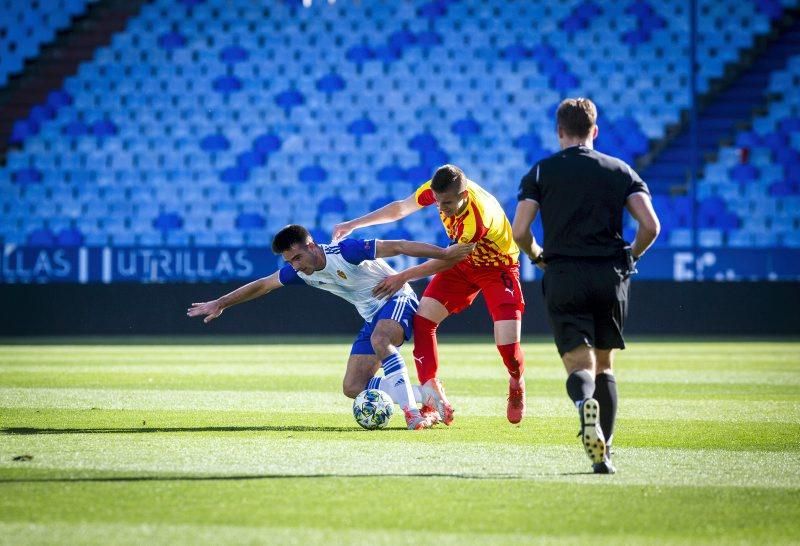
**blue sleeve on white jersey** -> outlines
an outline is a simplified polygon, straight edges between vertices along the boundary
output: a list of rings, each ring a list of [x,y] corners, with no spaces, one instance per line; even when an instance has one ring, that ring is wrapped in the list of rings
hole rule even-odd
[[[348,262],[357,265],[366,260],[372,260],[376,259],[376,239],[371,239],[365,240],[351,238],[340,241],[338,245],[340,249],[342,257]]]
[[[297,284],[305,284],[303,280],[298,276],[296,272],[290,264],[285,264],[279,271],[279,280],[282,285]]]

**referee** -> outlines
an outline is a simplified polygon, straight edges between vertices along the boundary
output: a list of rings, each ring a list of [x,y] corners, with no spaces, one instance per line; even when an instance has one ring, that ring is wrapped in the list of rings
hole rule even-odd
[[[659,233],[660,225],[652,206],[648,188],[636,172],[621,160],[595,151],[592,144],[598,134],[596,106],[584,97],[564,100],[557,109],[557,131],[561,151],[537,163],[521,180],[516,211],[512,228],[514,239],[535,265],[544,270],[543,285],[544,298],[556,345],[567,372],[566,391],[578,409],[581,423],[580,437],[596,473],[607,474],[616,472],[609,454],[617,408],[617,392],[613,369],[614,349],[624,349],[623,328],[628,306],[629,278],[635,271],[635,263],[651,245]],[[638,223],[635,239],[630,246],[622,237],[624,207]],[[533,238],[530,227],[541,208],[544,233],[543,249]]]

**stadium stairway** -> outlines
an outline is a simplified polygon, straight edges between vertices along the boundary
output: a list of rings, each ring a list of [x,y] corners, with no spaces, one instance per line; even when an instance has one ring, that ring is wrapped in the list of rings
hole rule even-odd
[[[704,162],[718,151],[720,145],[732,137],[735,131],[751,121],[768,99],[765,95],[771,72],[785,68],[787,58],[800,53],[800,10],[791,10],[783,18],[773,22],[772,40],[757,45],[743,53],[738,64],[730,68],[728,78],[717,83],[707,95],[699,97],[700,107],[698,115],[698,145],[700,152],[697,165],[701,170]],[[691,146],[690,124],[687,113],[677,132],[665,138],[661,146],[656,145],[652,160],[640,171],[653,192],[663,194],[680,194],[686,191],[689,174],[689,162]]]
[[[36,116],[52,114],[52,109],[57,108],[60,101],[69,100],[68,96],[52,94],[62,87],[64,79],[76,72],[81,62],[91,59],[96,49],[109,43],[114,34],[125,29],[129,19],[137,14],[147,0],[99,0],[89,4],[85,12],[75,17],[69,27],[58,34],[55,40],[42,48],[38,56],[27,63],[23,72],[11,78],[8,85],[0,91],[0,166],[5,164],[8,149],[14,144],[11,139],[15,124],[26,119],[29,123],[22,125],[35,131],[37,127]]]

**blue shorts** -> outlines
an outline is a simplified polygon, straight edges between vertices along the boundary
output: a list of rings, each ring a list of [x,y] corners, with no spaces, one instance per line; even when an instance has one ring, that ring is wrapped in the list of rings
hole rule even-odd
[[[370,338],[378,321],[385,319],[394,320],[402,326],[404,331],[404,340],[411,340],[413,328],[413,318],[418,307],[418,302],[414,296],[410,296],[399,294],[394,296],[376,313],[371,322],[366,322],[359,332],[351,348],[351,355],[374,355],[375,353],[371,344]]]

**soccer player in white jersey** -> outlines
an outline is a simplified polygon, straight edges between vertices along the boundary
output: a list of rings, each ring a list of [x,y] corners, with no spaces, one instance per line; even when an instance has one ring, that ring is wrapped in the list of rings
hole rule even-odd
[[[417,296],[409,285],[405,284],[391,296],[379,299],[372,295],[373,288],[387,277],[396,273],[382,258],[400,255],[444,260],[453,265],[467,256],[474,248],[474,244],[459,244],[444,248],[420,242],[399,240],[365,240],[352,238],[344,239],[335,244],[316,244],[307,229],[299,225],[287,225],[273,237],[272,250],[284,258],[286,265],[269,276],[254,281],[213,301],[192,304],[186,314],[191,317],[205,316],[205,323],[217,318],[226,308],[264,295],[287,284],[306,284],[332,293],[352,303],[365,321],[352,346],[343,383],[343,393],[353,399],[365,388],[375,388],[385,391],[403,409],[408,428],[416,430],[433,426],[433,419],[421,415],[416,403],[422,400],[418,385],[411,385],[405,363],[397,348],[412,337],[413,316],[418,306]],[[375,376],[379,367],[383,369],[384,377]]]

